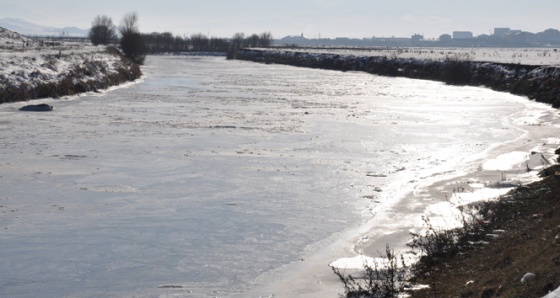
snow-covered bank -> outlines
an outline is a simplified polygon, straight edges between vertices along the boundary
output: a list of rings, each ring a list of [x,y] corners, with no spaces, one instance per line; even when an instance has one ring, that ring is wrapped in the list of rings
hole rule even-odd
[[[560,259],[558,255],[558,248],[560,244],[559,226],[560,222],[558,194],[560,190],[560,174],[558,165],[554,165],[540,172],[541,180],[518,188],[497,200],[480,205],[475,228],[467,237],[477,236],[463,243],[459,250],[445,252],[432,259],[421,261],[414,281],[424,284],[430,284],[431,289],[413,293],[412,297],[433,297],[433,288],[437,286],[438,297],[544,297],[557,297],[560,289],[553,292],[559,285],[560,269]]]
[[[461,85],[484,86],[499,91],[509,92],[516,95],[526,96],[539,102],[551,104],[556,108],[560,108],[560,69],[555,66],[543,66],[528,64],[473,61],[468,57],[457,55],[446,56],[443,60],[419,58],[404,58],[381,56],[373,56],[375,53],[357,55],[316,52],[281,50],[245,49],[237,52],[235,58],[242,60],[316,68],[346,71],[360,71],[387,76],[394,76],[441,81],[451,84]]]
[[[55,47],[42,47],[37,42],[24,37],[16,33],[0,28],[0,103],[20,101],[50,97],[58,97],[103,89],[138,79],[141,75],[140,68],[122,55],[113,48],[78,45],[59,45]]]

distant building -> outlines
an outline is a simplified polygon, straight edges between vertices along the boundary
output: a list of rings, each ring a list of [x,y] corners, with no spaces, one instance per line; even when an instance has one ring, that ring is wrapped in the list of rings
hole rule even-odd
[[[413,36],[412,34],[411,41],[413,43],[417,43],[423,40],[424,40],[424,36],[419,34],[414,34]]]
[[[556,45],[560,44],[560,31],[556,29],[548,29],[544,31],[536,34],[535,35],[536,39],[542,44],[547,45]]]
[[[506,40],[511,44],[517,45],[518,46],[525,45],[529,46],[534,38],[534,34],[532,33],[527,32],[523,32],[520,30],[513,30],[506,36]]]
[[[450,42],[452,40],[452,36],[448,34],[443,34],[439,36],[439,41],[444,42]]]
[[[413,46],[430,47],[434,46],[457,47],[554,47],[560,46],[560,30],[554,29],[548,29],[543,32],[535,33],[526,32],[504,27],[502,28],[494,28],[494,34],[482,34],[475,36],[469,31],[455,31],[450,34],[441,34],[437,40],[429,39],[424,39],[424,36],[420,34],[414,34],[408,38],[382,37],[363,38],[361,39],[344,37],[330,38],[306,38],[304,34],[300,34],[288,36],[274,41],[275,45],[283,45],[290,46],[294,45],[307,46],[329,46],[370,47],[376,47],[380,46],[389,47],[402,47]]]
[[[511,29],[509,28],[494,28],[494,35],[500,37],[504,37],[510,33]]]
[[[278,43],[288,45],[307,45],[309,41],[309,40],[304,37],[305,36],[295,35],[292,35],[284,37],[277,42],[275,43]]]
[[[516,34],[518,34],[522,32],[521,30],[513,30],[509,28],[494,28],[494,36],[499,37],[505,37],[509,35]]]
[[[454,31],[453,34],[453,39],[472,39],[473,37],[473,33],[469,31]]]

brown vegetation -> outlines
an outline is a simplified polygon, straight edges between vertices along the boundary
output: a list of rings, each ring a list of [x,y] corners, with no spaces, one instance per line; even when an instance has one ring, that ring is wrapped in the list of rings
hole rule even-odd
[[[417,266],[415,283],[430,285],[429,289],[409,292],[414,297],[541,297],[560,286],[560,166],[556,165],[542,172],[543,180],[517,189],[497,201],[486,204],[480,212],[484,217],[483,233],[485,237],[483,242],[465,247],[456,253],[437,257],[428,262],[424,259]],[[526,273],[533,273],[535,278],[526,282],[520,281]]]
[[[417,263],[409,267],[405,265],[397,267],[397,257],[388,247],[385,257],[391,261],[387,265],[376,264],[372,266],[364,264],[365,273],[358,275],[348,275],[333,267],[334,272],[342,282],[345,292],[341,297],[377,298],[382,297],[392,298],[400,296],[405,293],[410,297],[426,298],[431,297],[542,297],[560,286],[560,165],[555,165],[541,172],[542,180],[526,186],[521,186],[495,201],[474,204],[473,208],[463,207],[463,227],[451,230],[439,230],[432,227],[427,218],[428,230],[422,234],[413,234],[413,240],[410,245],[414,252],[421,253],[422,257]],[[407,280],[402,278],[408,275],[412,276]],[[417,289],[413,290],[415,284]]]

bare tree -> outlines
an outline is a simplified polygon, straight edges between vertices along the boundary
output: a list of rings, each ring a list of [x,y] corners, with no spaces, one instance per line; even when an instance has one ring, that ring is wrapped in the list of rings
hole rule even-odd
[[[98,45],[101,44],[106,45],[117,39],[116,38],[116,30],[111,18],[107,16],[103,15],[99,15],[95,17],[92,23],[92,26],[88,34],[89,38],[94,45]]]
[[[209,38],[205,35],[201,33],[197,33],[199,34],[192,34],[190,38],[190,44],[192,48],[193,51],[207,51],[209,47]]]
[[[209,49],[207,49],[211,52],[227,52],[229,48],[229,43],[226,39],[222,38],[211,37],[209,43]]]
[[[121,35],[123,35],[127,33],[135,32],[139,33],[138,24],[138,16],[137,12],[130,12],[126,14],[125,15],[121,21],[120,31]]]
[[[174,52],[180,52],[187,51],[188,49],[188,41],[182,37],[180,36],[175,36],[174,41]]]
[[[245,39],[245,34],[243,33],[235,33],[231,41],[232,48],[235,50],[237,50],[242,47],[244,39]]]
[[[139,64],[143,64],[146,56],[147,50],[146,44],[143,35],[139,33],[138,26],[138,14],[135,12],[131,12],[126,14],[121,21],[120,34],[121,32],[121,49],[126,56],[135,62]]]
[[[271,46],[272,44],[273,38],[271,33],[269,32],[262,32],[260,36],[260,46],[264,48],[267,48]]]
[[[249,47],[258,47],[259,45],[260,38],[259,35],[255,34],[252,34],[252,35],[246,38],[244,42],[244,46]]]

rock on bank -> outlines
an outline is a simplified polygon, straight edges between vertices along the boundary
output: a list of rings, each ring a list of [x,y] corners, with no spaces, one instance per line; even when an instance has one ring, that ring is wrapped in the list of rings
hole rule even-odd
[[[508,63],[478,62],[459,57],[448,57],[444,60],[436,60],[409,58],[392,58],[373,56],[344,55],[328,53],[312,53],[301,51],[249,49],[243,49],[236,52],[235,59],[266,63],[272,63],[314,68],[347,71],[362,71],[377,75],[407,77],[409,78],[434,80],[456,85],[484,86],[494,90],[506,92],[527,97],[536,101],[550,104],[556,108],[560,108],[560,68],[553,66],[543,66]]]

